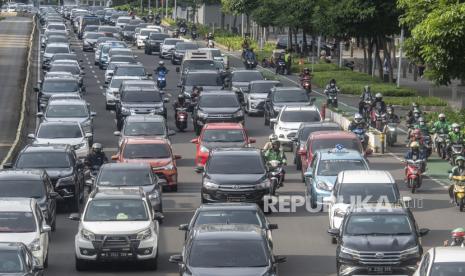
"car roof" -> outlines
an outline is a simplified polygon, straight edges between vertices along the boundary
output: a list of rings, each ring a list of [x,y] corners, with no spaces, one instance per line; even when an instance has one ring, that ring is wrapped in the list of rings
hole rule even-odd
[[[90,197],[93,199],[139,199],[143,200],[145,196],[145,194],[141,188],[135,187],[102,187],[100,186],[92,193]]]
[[[130,115],[132,116],[128,116],[125,121],[128,122],[159,122],[161,123],[165,121],[164,117],[161,115]]]
[[[368,215],[373,214],[378,214],[382,215],[389,214],[393,215],[400,214],[408,214],[408,209],[401,206],[396,206],[392,204],[389,204],[385,206],[379,206],[379,204],[369,204],[361,206],[360,206],[349,209],[349,213],[354,214]]]
[[[211,150],[211,155],[256,155],[261,153],[261,150],[256,148],[216,148]]]
[[[352,159],[350,160],[356,159],[360,160],[364,159],[364,158],[360,152],[355,150],[347,149],[345,149],[340,151],[328,150],[320,150],[316,151],[321,155],[320,160],[328,160],[345,159],[343,160]]]
[[[342,131],[328,130],[330,131],[317,131],[312,133],[309,137],[309,139],[315,140],[316,139],[352,139],[356,138],[355,134],[351,132],[344,131],[340,130]]]
[[[222,239],[231,240],[262,240],[264,236],[263,231],[261,228],[255,225],[247,224],[207,224],[203,225],[200,225],[194,228],[195,234],[195,239],[198,240]]]
[[[44,174],[44,170],[36,169],[8,169],[6,170],[0,170],[0,180],[34,180],[41,179],[41,178]]]
[[[33,152],[65,152],[71,150],[71,146],[66,144],[48,144],[44,145],[40,144],[31,144],[33,145],[28,145],[21,151],[24,152],[28,152],[26,153]]]
[[[465,261],[465,251],[463,248],[459,247],[435,247],[431,249],[430,250],[430,251],[434,251],[434,263],[449,262],[457,262],[464,263]]]
[[[191,75],[198,74],[210,74],[219,75],[220,73],[216,70],[191,70],[187,72],[186,79],[189,75],[193,74]]]
[[[87,102],[85,100],[79,99],[57,99],[59,100],[54,100],[48,103],[48,106],[55,105],[83,105],[87,106]]]
[[[47,47],[51,46],[56,47],[67,47],[68,49],[69,45],[68,43],[50,43],[45,46]]]
[[[225,123],[208,123],[204,125],[203,129],[240,129],[240,130],[244,129],[243,125],[239,123],[229,123],[223,122]]]
[[[170,145],[170,144],[169,140],[162,138],[157,138],[139,137],[131,137],[129,138],[125,138],[123,142],[123,144],[163,144]]]
[[[278,80],[253,80],[255,81],[251,81],[250,84],[250,85],[259,84],[264,84],[269,83],[278,84],[282,83]]]
[[[354,170],[350,171],[343,171],[338,174],[338,183],[349,184],[355,183],[356,184],[376,184],[395,183],[395,181],[391,174],[387,171],[377,170]]]
[[[302,106],[285,106],[282,110],[281,112],[292,111],[318,111],[318,108],[316,106],[312,105],[304,105]]]
[[[255,203],[216,203],[212,204],[206,203],[208,204],[203,204],[197,208],[200,211],[207,211],[226,210],[251,210],[256,211],[258,207]]]
[[[31,212],[32,208],[31,207],[32,201],[35,199],[29,198],[19,198],[21,197],[9,198],[8,197],[2,198],[0,196],[0,208],[1,212]]]
[[[149,164],[147,163],[107,163],[102,165],[101,170],[115,170],[119,171],[123,170],[140,169],[146,169],[150,170],[151,168]]]

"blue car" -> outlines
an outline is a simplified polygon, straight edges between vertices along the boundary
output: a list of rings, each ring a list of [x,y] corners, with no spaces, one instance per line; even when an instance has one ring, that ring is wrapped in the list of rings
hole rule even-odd
[[[362,154],[358,151],[345,149],[339,147],[334,149],[329,149],[319,150],[316,152],[312,162],[305,173],[306,197],[310,201],[312,209],[317,207],[317,205],[322,206],[324,202],[323,198],[329,198],[339,172],[349,170],[369,170],[369,164]]]

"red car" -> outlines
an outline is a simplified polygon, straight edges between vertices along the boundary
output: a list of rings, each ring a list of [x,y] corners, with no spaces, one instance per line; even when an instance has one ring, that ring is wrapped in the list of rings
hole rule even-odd
[[[173,154],[169,140],[162,138],[125,138],[120,147],[118,154],[112,156],[112,160],[116,160],[117,162],[140,163],[149,163],[154,173],[160,178],[166,180],[167,184],[164,188],[173,191],[177,191],[178,179],[178,174],[176,164],[176,160],[181,158],[181,156]]]
[[[203,128],[199,136],[191,140],[192,143],[196,144],[196,156],[195,158],[196,166],[204,166],[208,158],[210,150],[213,148],[248,147],[250,144],[255,143],[255,139],[249,138],[243,125],[239,123],[208,123]]]
[[[311,163],[313,159],[314,154],[317,150],[326,149],[326,148],[331,149],[335,148],[336,145],[341,145],[347,149],[356,150],[363,154],[363,148],[361,143],[358,137],[354,133],[345,131],[318,131],[312,133],[308,138],[305,144],[303,149],[299,150],[298,153],[300,156],[302,164],[301,170],[302,178],[308,167]]]

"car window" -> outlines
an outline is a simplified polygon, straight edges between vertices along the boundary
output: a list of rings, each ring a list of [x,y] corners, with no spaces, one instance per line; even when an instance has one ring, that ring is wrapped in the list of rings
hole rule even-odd
[[[101,169],[98,178],[97,182],[98,186],[143,186],[152,185],[152,177],[149,168],[145,169],[121,169],[117,170],[107,169]]]
[[[115,72],[115,76],[145,76],[146,74],[144,67],[117,67]]]
[[[201,139],[201,141],[206,142],[244,142],[245,138],[244,132],[240,129],[236,130],[214,129],[206,129],[208,130],[204,130],[203,135]]]
[[[233,72],[232,77],[232,81],[235,82],[249,82],[257,80],[263,80],[263,76],[260,72],[254,71],[248,71],[246,72]]]
[[[250,93],[269,93],[270,89],[277,85],[276,83],[271,83],[271,82],[269,83],[256,83],[252,85],[251,85],[250,89]]]
[[[207,74],[201,74],[191,73],[193,74],[188,74],[186,77],[185,85],[190,86],[221,86],[222,84],[221,79],[219,75],[215,73]]]
[[[54,93],[58,92],[60,93],[77,92],[79,89],[79,83],[75,80],[48,80],[46,79],[43,84],[42,89],[43,92],[48,93]]]
[[[361,199],[366,201],[368,203],[377,203],[381,202],[388,203],[398,203],[398,193],[395,184],[391,183],[379,183],[375,184],[369,183],[345,183],[340,186],[338,195],[337,196],[337,201],[341,203],[350,204],[356,202]]]
[[[67,47],[48,46],[45,51],[45,53],[50,54],[65,53],[69,53],[69,48]]]
[[[167,144],[126,144],[123,150],[122,156],[126,159],[158,159],[171,158],[171,152]]]
[[[280,121],[285,122],[317,122],[321,120],[321,118],[318,112],[316,111],[309,111],[305,110],[295,111],[290,111],[287,110],[283,111],[280,117]]]
[[[403,234],[408,235],[412,234],[412,226],[408,218],[409,217],[405,215],[385,214],[378,214],[360,215],[352,214],[349,218],[346,224],[345,230],[345,234],[352,235],[401,235]]]
[[[365,165],[361,160],[349,159],[335,159],[333,160],[320,160],[319,164],[318,165],[318,171],[317,175],[322,176],[337,176],[339,172],[349,170],[363,170],[367,169]]]
[[[299,91],[279,91],[274,93],[273,96],[273,101],[276,102],[282,103],[289,102],[309,102],[309,98],[306,92],[298,90]]]
[[[56,125],[52,124],[48,124],[46,125],[42,124],[39,129],[37,134],[37,138],[52,139],[75,138],[79,138],[83,137],[82,131],[81,130],[78,124],[68,125],[64,125],[58,124]]]
[[[21,256],[20,256],[18,251],[14,250],[2,250],[4,251],[0,251],[0,273],[10,274],[11,273],[17,273],[22,275],[25,269],[24,267],[25,265],[22,260]]]
[[[126,91],[122,94],[121,99],[121,101],[124,102],[152,102],[160,102],[162,101],[160,93],[152,91]]]
[[[124,135],[129,136],[158,136],[165,135],[166,130],[163,122],[127,122],[124,128],[123,133]]]
[[[34,216],[32,212],[0,212],[0,233],[22,233],[35,232],[37,228],[36,222]]]
[[[326,139],[322,138],[320,139],[315,139],[313,140],[311,148],[312,152],[315,152],[316,150],[327,149],[334,149],[337,144],[342,146],[342,147],[346,149],[355,150],[361,152],[360,141],[357,139],[349,139],[345,138],[339,139]]]
[[[144,221],[148,220],[148,213],[145,205],[143,200],[137,199],[95,199],[90,201],[86,209],[86,212],[84,218],[85,221]]]
[[[0,179],[0,197],[21,197],[41,199],[45,197],[47,192],[43,183],[42,179],[32,180],[10,180]]]
[[[199,102],[199,106],[202,108],[208,108],[231,107],[235,107],[239,108],[240,106],[236,96],[234,95],[202,95],[200,98]]]
[[[20,154],[16,162],[15,167],[18,168],[68,168],[71,166],[68,156],[65,152],[31,152],[25,153]]]
[[[85,118],[89,116],[87,105],[48,105],[46,112],[46,117],[53,118]]]
[[[185,60],[182,65],[183,71],[188,70],[215,70],[215,62],[212,60]],[[214,79],[218,77],[216,74],[193,74],[195,77],[195,75],[199,76],[204,75],[205,77],[212,78]]]
[[[207,165],[207,170],[209,174],[262,174],[265,172],[265,168],[263,160],[260,155],[223,155],[220,154],[212,156]]]

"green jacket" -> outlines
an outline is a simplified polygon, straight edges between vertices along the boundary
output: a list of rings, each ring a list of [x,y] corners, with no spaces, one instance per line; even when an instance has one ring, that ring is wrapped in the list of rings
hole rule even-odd
[[[446,121],[447,122],[436,121],[433,125],[432,131],[435,133],[445,134],[449,132],[450,130],[450,124]]]
[[[273,149],[269,149],[265,152],[265,156],[266,162],[268,162],[274,160],[280,161],[282,164],[286,164],[288,162],[284,153],[281,149],[278,151],[277,151]]]
[[[451,143],[462,143],[463,141],[463,137],[462,133],[456,133],[452,131],[449,134],[450,139]]]
[[[458,166],[454,166],[456,167],[453,167],[450,174],[449,175],[449,179],[452,179],[452,176],[460,176],[465,175],[465,168],[463,168],[463,169]]]
[[[430,132],[429,128],[426,124],[422,126],[418,124],[415,124],[414,127],[414,129],[420,129],[423,134],[429,134]]]

